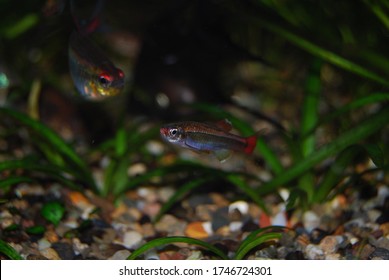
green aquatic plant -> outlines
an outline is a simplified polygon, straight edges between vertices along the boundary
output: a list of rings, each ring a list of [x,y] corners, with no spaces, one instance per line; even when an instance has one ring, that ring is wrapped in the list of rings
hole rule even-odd
[[[276,240],[280,238],[282,233],[278,231],[286,229],[282,227],[272,226],[270,227],[262,228],[254,231],[249,234],[239,245],[237,250],[232,258],[229,257],[222,251],[216,246],[204,241],[198,239],[186,237],[176,236],[165,237],[154,239],[141,246],[131,253],[127,259],[128,260],[135,260],[147,251],[154,248],[160,248],[167,245],[177,243],[185,243],[189,245],[198,246],[202,247],[215,255],[220,259],[226,260],[229,259],[242,260],[251,250],[272,240]]]

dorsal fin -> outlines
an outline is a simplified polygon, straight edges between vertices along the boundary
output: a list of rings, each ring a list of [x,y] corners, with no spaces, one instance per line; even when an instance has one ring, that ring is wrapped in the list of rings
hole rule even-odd
[[[230,121],[226,119],[222,120],[221,120],[215,123],[216,126],[220,129],[224,131],[228,132],[232,130],[232,125]]]

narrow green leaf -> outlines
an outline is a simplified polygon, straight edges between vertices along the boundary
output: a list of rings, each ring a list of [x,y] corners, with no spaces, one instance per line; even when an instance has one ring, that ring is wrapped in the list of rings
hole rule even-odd
[[[322,59],[350,72],[378,83],[385,86],[389,86],[389,80],[371,71],[366,68],[355,63],[349,60],[319,46],[298,35],[295,34],[285,28],[282,27],[278,24],[252,14],[245,13],[245,18],[250,20],[256,23],[262,27],[276,34],[277,35],[281,36],[295,45],[317,57]]]
[[[29,177],[21,176],[10,176],[4,179],[0,180],[0,188],[4,188],[10,186],[22,183],[32,183],[35,181]]]
[[[273,192],[278,188],[296,178],[313,167],[321,161],[338,153],[347,147],[371,135],[388,124],[389,114],[389,107],[386,107],[377,113],[367,118],[357,126],[345,132],[335,140],[316,150],[317,151],[291,167],[283,173],[277,176],[267,183],[258,188],[258,193],[261,195]]]
[[[234,259],[238,260],[242,260],[246,254],[256,247],[268,241],[281,238],[282,234],[281,233],[277,233],[271,232],[273,233],[265,233],[257,237],[252,239],[248,242],[245,242],[243,246],[241,246],[235,255]]]
[[[116,154],[118,157],[122,157],[125,153],[127,149],[127,138],[126,131],[123,129],[125,128],[119,128],[116,134],[115,149],[116,147]]]
[[[78,185],[66,177],[66,173],[67,175],[72,174],[68,172],[64,168],[53,165],[42,164],[35,159],[31,159],[25,158],[27,159],[13,160],[0,162],[0,172],[5,170],[12,171],[10,170],[21,169],[44,174],[78,191],[82,191],[79,185]]]
[[[41,141],[43,141],[51,145],[53,150],[57,153],[61,154],[66,160],[67,165],[73,169],[73,174],[77,175],[78,179],[79,179],[87,183],[92,189],[96,190],[96,186],[94,181],[85,163],[64,140],[59,136],[51,129],[42,123],[14,110],[8,108],[0,107],[0,114],[5,114],[15,119],[35,133],[37,136],[41,137]]]
[[[27,14],[22,18],[18,21],[13,24],[14,25],[9,25],[5,28],[2,28],[2,32],[3,32],[5,37],[9,39],[13,39],[19,36],[27,31],[37,24],[39,19],[37,15],[35,14]]]
[[[208,243],[200,240],[188,237],[183,237],[174,236],[170,237],[158,238],[148,242],[137,249],[133,252],[131,254],[127,259],[128,260],[134,260],[142,254],[147,251],[153,248],[163,246],[168,244],[177,243],[185,243],[198,246],[201,246],[205,248],[224,260],[227,260],[228,258],[221,250],[211,244]]]
[[[4,255],[13,260],[23,260],[23,259],[16,251],[16,250],[7,243],[0,239],[0,253],[4,254]]]
[[[383,152],[383,151],[379,145],[371,143],[372,144],[367,144],[363,145],[363,147],[367,152],[369,156],[372,160],[375,165],[379,168],[384,168],[384,167],[388,162]]]
[[[314,127],[316,126],[319,116],[318,110],[320,98],[321,86],[320,73],[321,65],[320,61],[315,61],[313,64],[306,80],[305,90],[302,110],[301,131],[301,135],[304,135]],[[302,153],[303,157],[307,156],[315,150],[315,137],[316,136],[312,135],[302,140]]]
[[[327,172],[325,174],[322,181],[316,189],[313,201],[319,203],[323,202],[334,187],[341,179],[343,177],[343,173],[347,166],[349,166],[355,157],[359,155],[362,150],[361,146],[357,145],[353,145],[340,152]]]

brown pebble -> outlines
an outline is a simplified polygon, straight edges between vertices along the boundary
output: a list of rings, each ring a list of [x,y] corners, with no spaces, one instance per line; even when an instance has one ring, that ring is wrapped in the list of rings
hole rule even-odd
[[[203,226],[203,222],[199,221],[195,222],[193,222],[187,225],[186,229],[185,230],[185,235],[189,237],[202,239],[203,238],[207,238],[209,235],[205,230]]]
[[[389,222],[385,223],[384,223],[380,225],[380,229],[382,230],[384,236],[385,236],[389,235]]]
[[[336,252],[338,248],[339,242],[339,237],[341,236],[330,235],[329,236],[325,236],[321,241],[319,245],[320,248],[327,254],[331,254]]]

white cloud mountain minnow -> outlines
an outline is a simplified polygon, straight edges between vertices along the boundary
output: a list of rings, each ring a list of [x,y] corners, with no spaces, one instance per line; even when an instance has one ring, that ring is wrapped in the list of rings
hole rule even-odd
[[[71,76],[77,89],[83,97],[90,99],[101,99],[105,97],[117,95],[122,89],[124,85],[124,73],[114,65],[96,45],[85,35],[83,35],[76,31],[75,31],[70,35],[69,48],[69,64]]]
[[[248,154],[252,153],[256,145],[257,139],[256,135],[247,138],[229,133],[232,128],[231,123],[225,120],[213,124],[194,122],[191,121],[174,123],[165,125],[160,128],[161,137],[171,143],[197,151],[201,152],[214,153],[221,162],[227,159],[232,151],[242,152]]]
[[[69,60],[70,74],[77,89],[84,98],[91,99],[102,99],[109,96],[117,95],[122,89],[124,85],[124,72],[116,67],[98,46],[93,43],[90,38],[90,34],[96,30],[100,23],[100,17],[99,15],[103,8],[103,0],[97,0],[92,13],[86,20],[82,19],[76,5],[75,1],[70,1],[71,7],[71,12],[76,26],[76,30],[72,32],[69,41]]]

